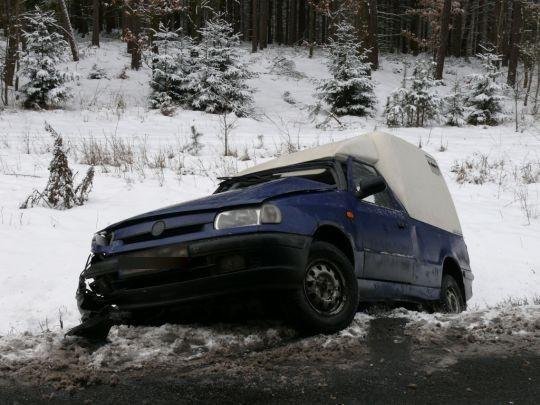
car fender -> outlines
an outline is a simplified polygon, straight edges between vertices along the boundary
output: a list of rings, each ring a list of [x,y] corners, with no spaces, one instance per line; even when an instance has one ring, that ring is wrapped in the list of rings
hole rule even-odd
[[[363,263],[363,248],[362,239],[353,223],[351,218],[347,216],[350,206],[349,196],[347,192],[338,190],[316,193],[308,193],[291,196],[285,196],[275,199],[268,199],[266,203],[275,203],[282,211],[284,220],[280,227],[283,231],[302,234],[312,236],[323,226],[332,226],[345,235],[351,245],[354,254],[355,268],[357,275],[361,274]],[[294,218],[294,221],[288,221],[287,218]]]

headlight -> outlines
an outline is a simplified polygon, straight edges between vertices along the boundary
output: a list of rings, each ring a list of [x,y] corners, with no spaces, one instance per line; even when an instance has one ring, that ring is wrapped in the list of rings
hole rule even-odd
[[[93,236],[91,244],[92,248],[96,246],[108,246],[110,243],[112,238],[112,234],[108,234],[103,232],[99,233],[97,233]]]
[[[237,227],[250,226],[271,223],[280,223],[282,219],[281,213],[278,207],[268,204],[258,208],[249,208],[225,211],[217,215],[214,222],[214,227],[218,230]]]

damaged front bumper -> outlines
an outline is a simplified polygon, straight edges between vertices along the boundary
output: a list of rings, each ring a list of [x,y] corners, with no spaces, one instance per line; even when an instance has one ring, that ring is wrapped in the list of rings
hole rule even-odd
[[[178,245],[171,245],[110,256],[92,255],[80,277],[79,287],[76,295],[83,322],[113,311],[121,313],[155,307],[165,307],[190,301],[249,290],[298,288],[302,282],[302,272],[305,267],[311,237],[284,233],[252,233],[194,241]]]

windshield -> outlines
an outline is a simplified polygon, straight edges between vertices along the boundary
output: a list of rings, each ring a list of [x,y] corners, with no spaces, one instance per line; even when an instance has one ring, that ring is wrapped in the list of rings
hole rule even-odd
[[[240,189],[270,181],[282,178],[295,177],[300,177],[306,179],[323,183],[329,185],[337,185],[337,177],[332,166],[328,166],[318,165],[320,166],[300,167],[286,167],[273,170],[269,172],[254,173],[243,176],[232,177],[224,178],[215,193],[218,193],[231,190]]]

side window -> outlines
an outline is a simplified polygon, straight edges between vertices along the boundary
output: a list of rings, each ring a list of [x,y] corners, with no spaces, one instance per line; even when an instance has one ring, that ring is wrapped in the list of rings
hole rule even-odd
[[[373,177],[377,176],[375,169],[367,165],[354,161],[352,163],[352,171],[353,183],[358,189],[358,184],[363,180]],[[381,192],[363,199],[365,201],[384,207],[394,209],[396,208],[391,195],[387,189]]]

